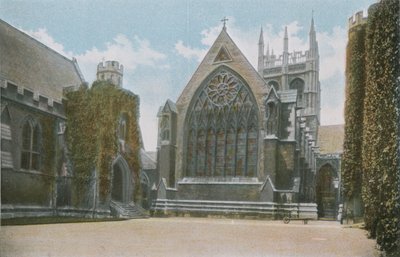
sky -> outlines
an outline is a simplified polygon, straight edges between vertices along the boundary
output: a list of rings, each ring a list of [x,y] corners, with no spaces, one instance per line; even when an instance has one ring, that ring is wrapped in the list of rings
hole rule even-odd
[[[25,32],[53,49],[69,58],[75,57],[86,81],[90,84],[95,80],[97,64],[103,60],[117,60],[124,66],[124,74],[123,87],[140,96],[140,123],[145,149],[149,151],[155,151],[157,142],[157,113],[159,106],[164,105],[167,99],[176,101],[199,64],[222,29],[221,19],[227,17],[227,32],[255,68],[257,64],[258,42],[261,26],[264,32],[264,41],[277,54],[282,53],[284,29],[287,25],[289,37],[289,51],[304,51],[308,49],[308,34],[312,15],[314,18],[320,57],[321,109],[321,125],[328,125],[345,123],[343,118],[345,81],[345,50],[347,42],[348,18],[358,11],[365,11],[377,0],[204,0],[200,1],[188,0],[83,0],[79,1],[33,0],[0,0],[0,19]]]

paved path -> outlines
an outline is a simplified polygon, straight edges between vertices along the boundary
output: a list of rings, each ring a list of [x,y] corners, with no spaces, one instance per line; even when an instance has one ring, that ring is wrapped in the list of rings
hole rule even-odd
[[[301,257],[332,257],[336,256],[361,257],[374,257],[378,256],[374,246],[375,242],[366,238],[365,230],[351,228],[343,228],[337,222],[311,221],[308,225],[304,225],[299,221],[292,221],[288,226],[279,221],[243,220],[192,218],[151,218],[153,219],[103,222],[15,226],[6,226],[0,227],[0,256],[4,257],[9,256],[21,257],[26,256],[144,256],[152,257],[179,256],[220,256]]]

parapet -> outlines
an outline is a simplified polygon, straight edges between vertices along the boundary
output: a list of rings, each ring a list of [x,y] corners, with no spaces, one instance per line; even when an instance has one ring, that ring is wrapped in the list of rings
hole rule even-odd
[[[348,25],[349,29],[350,29],[357,26],[364,24],[367,22],[367,14],[365,14],[365,16],[363,11],[360,11],[356,13],[348,19]]]
[[[108,61],[104,62],[101,62],[99,63],[97,68],[97,72],[103,72],[112,71],[120,73],[122,76],[123,72],[123,67],[122,63],[121,66],[118,61]]]
[[[41,94],[41,92],[33,91],[29,89],[23,87],[9,81],[5,79],[0,78],[0,82],[1,96],[2,100],[5,99],[27,106],[31,107],[38,110],[58,116],[65,119],[63,100],[59,101],[48,97]]]

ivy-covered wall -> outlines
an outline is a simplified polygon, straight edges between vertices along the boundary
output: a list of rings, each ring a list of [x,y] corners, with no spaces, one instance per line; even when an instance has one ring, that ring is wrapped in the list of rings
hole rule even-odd
[[[361,86],[365,85],[365,97],[363,103],[358,99],[354,99],[352,93],[347,91],[346,113],[346,128],[357,127],[356,124],[347,124],[347,122],[351,123],[360,122],[361,117],[355,117],[362,114],[357,111],[363,110],[363,128],[351,129],[346,129],[346,140],[343,171],[344,189],[347,196],[355,192],[359,177],[354,176],[354,171],[348,171],[355,163],[354,158],[359,154],[358,149],[353,147],[360,144],[356,140],[362,132],[362,146],[361,150],[362,164],[362,196],[364,204],[364,218],[367,229],[372,237],[376,238],[379,246],[391,256],[400,256],[400,205],[399,178],[400,172],[398,151],[399,147],[399,103],[400,99],[399,90],[400,65],[399,26],[399,0],[382,0],[381,2],[370,7],[367,21],[365,39],[365,62],[363,66],[361,55],[364,45],[360,41],[357,49],[356,43],[361,39],[361,30],[350,34],[348,50],[347,86],[354,86],[351,90],[358,90],[358,97],[363,98]],[[358,70],[365,68],[364,72]]]
[[[352,200],[361,194],[362,174],[362,144],[363,122],[363,115],[365,91],[365,59],[366,55],[365,50],[365,45],[366,23],[354,27],[349,30],[349,37],[346,52],[346,90],[345,113],[345,134],[343,146],[342,165],[342,176],[343,194],[345,201],[352,202]]]
[[[365,204],[365,218],[366,226],[381,247],[389,252],[399,249],[399,236],[400,229],[399,225],[400,213],[398,184],[399,180],[398,173],[399,169],[397,152],[399,131],[399,112],[397,103],[399,99],[398,88],[400,83],[396,79],[400,76],[399,51],[399,0],[386,0],[370,9],[368,20],[366,44],[367,55],[366,70],[367,77],[365,93],[364,110],[363,168],[364,172],[362,196]]]
[[[112,173],[112,162],[118,153],[118,126],[121,115],[127,116],[127,133],[125,143],[125,151],[119,152],[128,163],[135,183],[132,199],[136,202],[140,202],[141,193],[139,176],[140,168],[139,154],[141,146],[140,144],[139,115],[139,100],[138,96],[126,90],[117,88],[113,85],[106,82],[95,81],[90,89],[82,88],[77,91],[67,93],[66,109],[67,125],[66,136],[69,153],[73,167],[73,171],[74,183],[79,192],[75,192],[73,199],[73,205],[81,205],[88,193],[88,181],[92,179],[94,169],[97,171],[100,203],[105,203],[110,196]]]

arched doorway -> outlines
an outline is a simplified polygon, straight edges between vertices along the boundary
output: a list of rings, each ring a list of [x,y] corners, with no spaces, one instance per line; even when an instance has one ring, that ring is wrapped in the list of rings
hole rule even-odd
[[[150,208],[151,201],[150,196],[150,190],[149,179],[147,175],[143,172],[142,171],[140,178],[141,187],[142,191],[142,207],[147,210]]]
[[[318,214],[318,218],[335,219],[336,213],[336,191],[334,182],[335,180],[335,173],[333,167],[329,164],[324,164],[320,169],[317,174],[316,195]]]
[[[111,197],[113,201],[118,202],[125,203],[129,203],[132,201],[133,183],[131,172],[127,163],[121,156],[118,156],[113,163],[112,169],[113,173],[112,184]]]

